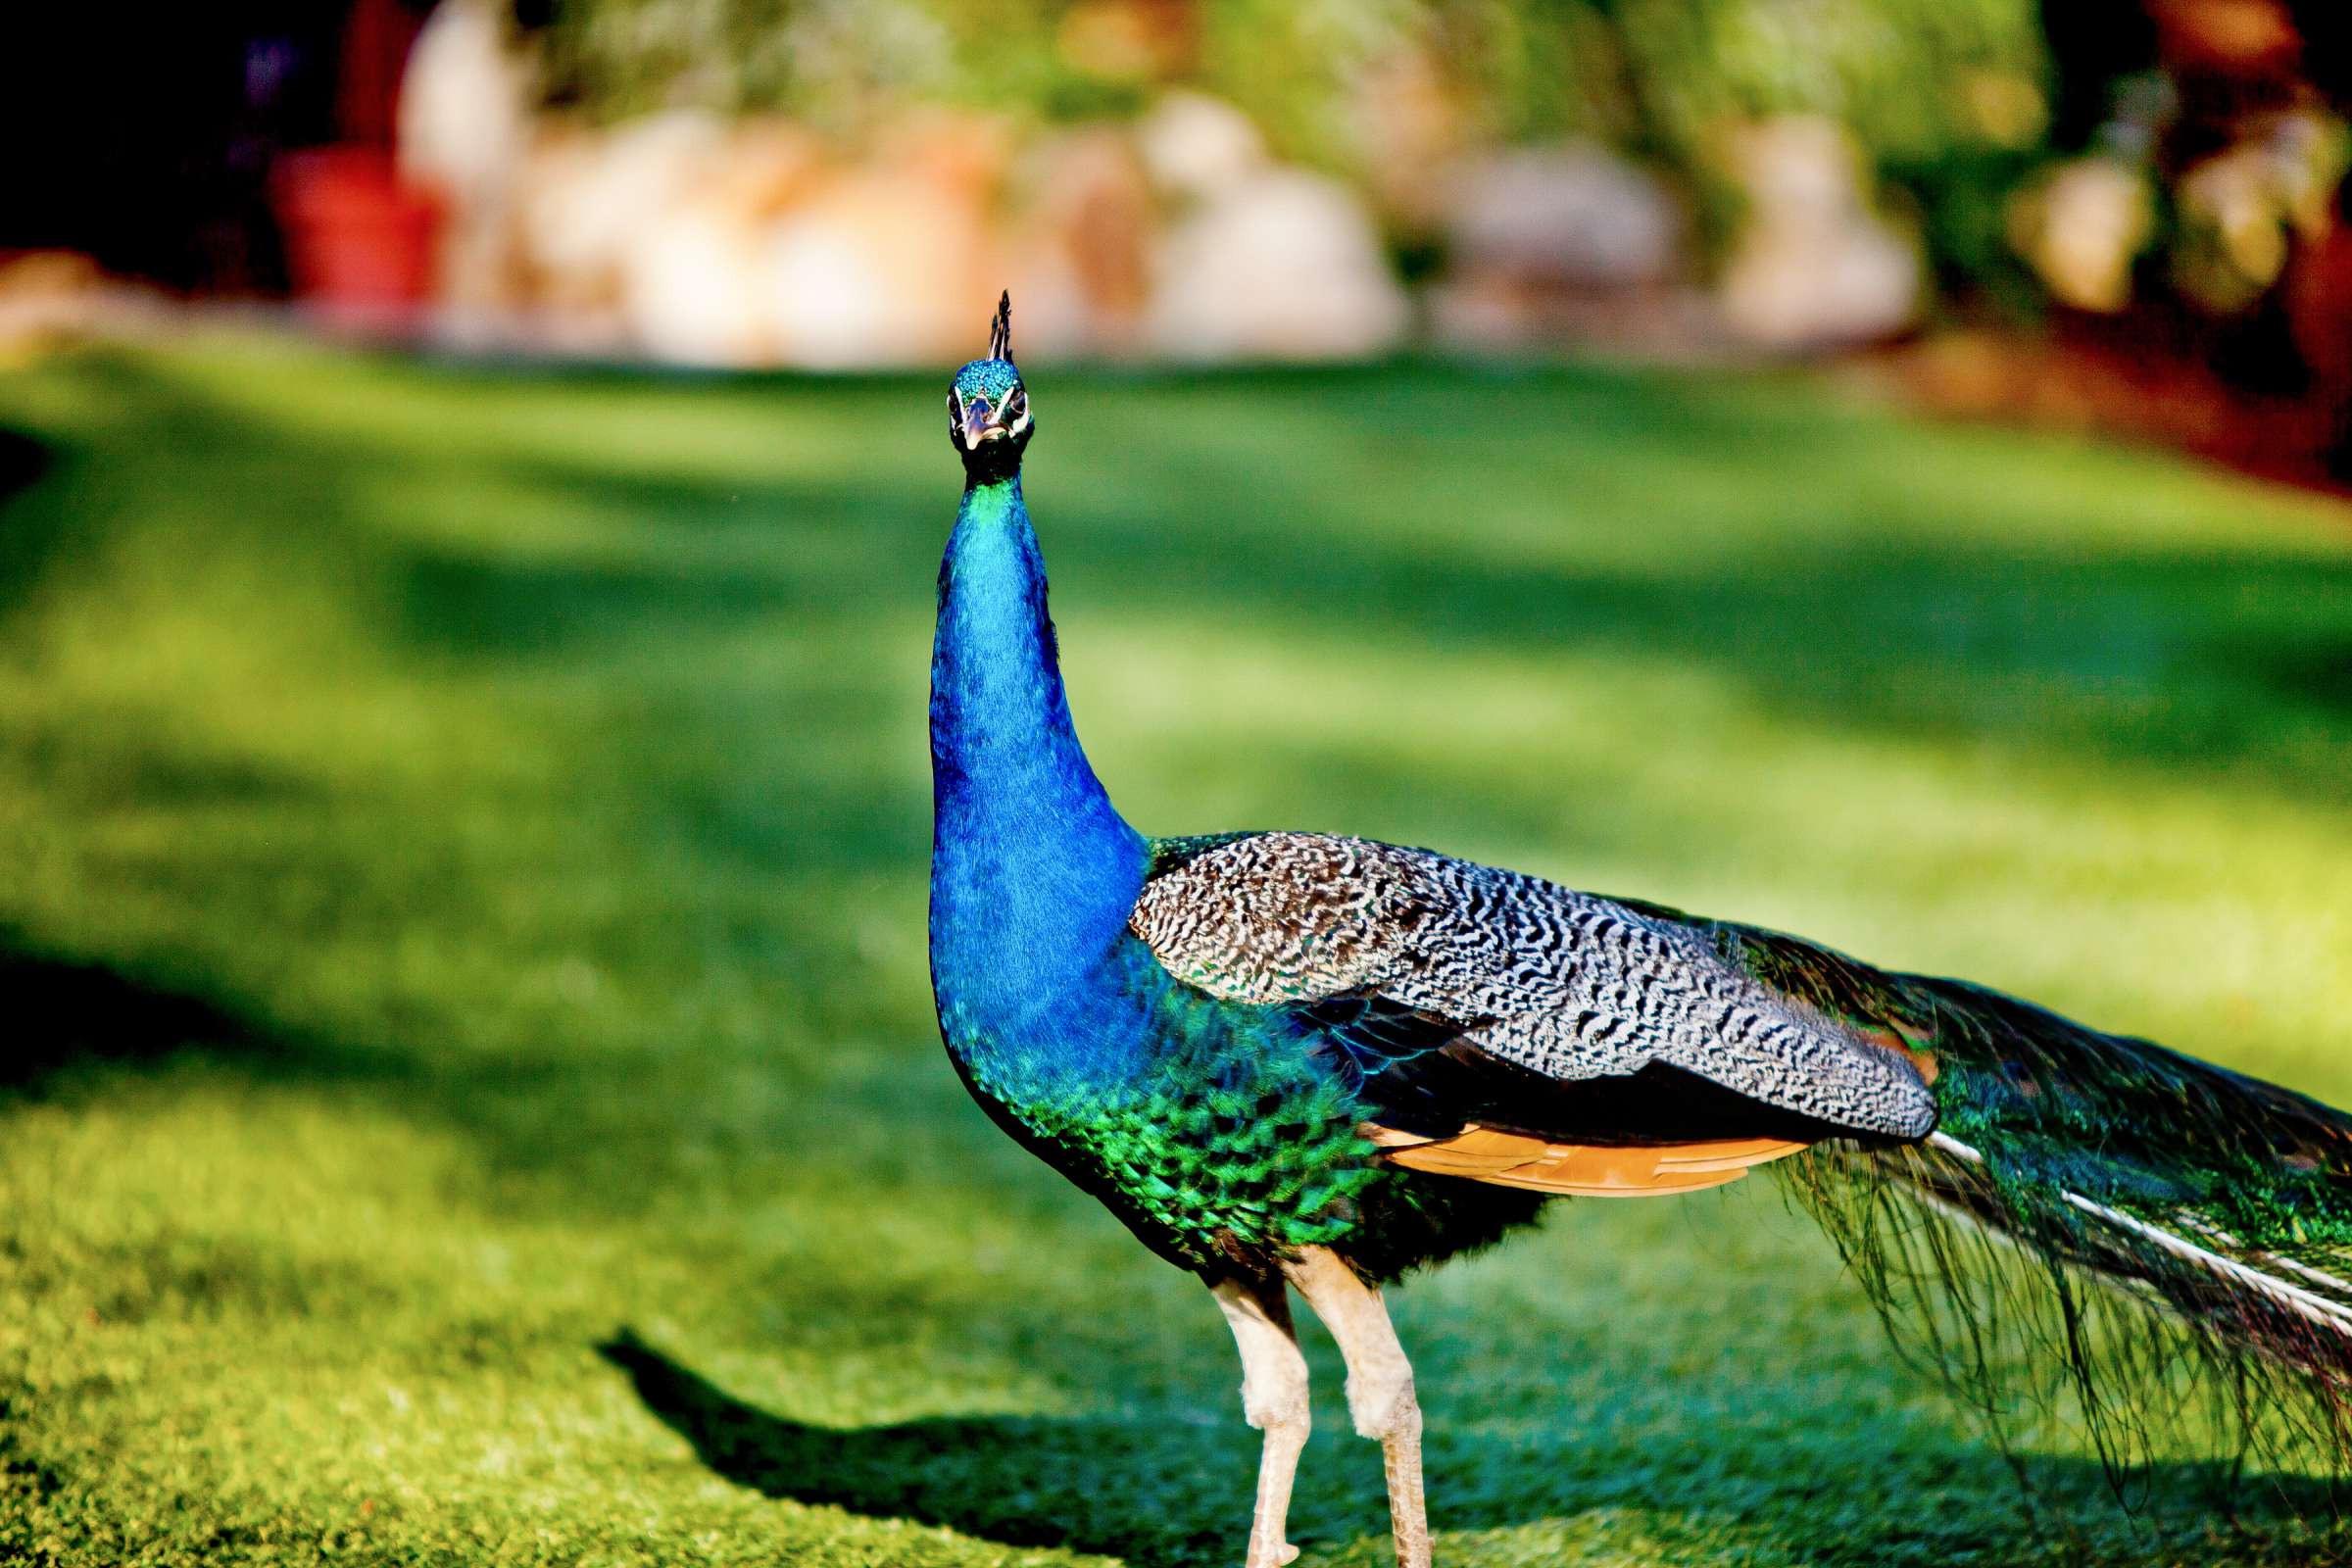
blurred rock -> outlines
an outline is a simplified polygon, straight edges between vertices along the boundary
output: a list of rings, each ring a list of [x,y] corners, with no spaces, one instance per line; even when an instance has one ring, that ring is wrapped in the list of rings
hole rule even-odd
[[[1365,203],[1339,181],[1271,163],[1253,126],[1227,104],[1176,93],[1138,125],[1100,123],[1037,136],[1016,158],[1012,131],[997,119],[931,111],[901,117],[851,158],[790,122],[669,111],[603,129],[546,122],[520,159],[509,198],[525,293],[550,346],[596,352],[633,351],[693,365],[839,367],[952,362],[968,356],[1000,287],[1017,292],[1024,346],[1035,352],[1265,358],[1351,357],[1391,347],[1407,326],[1408,305]],[[452,177],[453,187],[497,195],[495,180]]]
[[[822,155],[812,135],[792,125],[756,121],[739,124],[700,159],[655,219],[625,240],[619,261],[621,327],[634,345],[658,358],[683,364],[752,368],[776,362],[784,329],[773,285],[773,228],[824,178]]]
[[[461,316],[509,309],[520,298],[518,190],[533,132],[536,75],[532,58],[510,34],[511,8],[500,0],[446,0],[428,16],[407,61],[398,107],[397,151],[402,177],[434,192],[448,216],[439,262],[441,303]]]
[[[677,363],[737,367],[785,363],[826,367],[935,362],[967,351],[1003,278],[985,214],[1003,172],[1004,139],[991,122],[926,115],[896,127],[856,166],[842,166],[808,130],[774,119],[726,123],[698,113],[674,111],[601,129],[558,127],[541,136],[520,180],[519,226],[534,281],[534,301],[570,348],[629,348]]]
[[[2039,183],[2018,194],[2009,208],[2010,241],[2059,302],[2079,310],[2107,313],[2123,310],[2131,301],[2133,262],[2154,232],[2154,204],[2149,179],[2141,170],[2115,159],[2093,156],[2061,163]]]
[[[1737,333],[1760,345],[1784,351],[1821,349],[1877,340],[1898,333],[1914,320],[1922,299],[1923,266],[1916,244],[1872,211],[1863,187],[1860,159],[1843,130],[1828,120],[1788,117],[1752,123],[1737,131],[1730,150],[1733,170],[1747,197],[1746,219],[1724,268],[1720,291],[1726,318]]]
[[[1560,345],[1661,364],[1707,365],[1744,357],[1751,352],[1729,336],[1717,299],[1700,287],[1685,284],[1630,291],[1596,293],[1530,288],[1496,279],[1465,280],[1450,277],[1426,294],[1428,331],[1433,342],[1461,351],[1509,354],[1544,345]]]
[[[643,268],[643,248],[676,203],[727,143],[726,127],[714,117],[696,111],[672,111],[599,129],[561,125],[544,127],[526,160],[516,208],[523,253],[533,277],[533,301],[572,347],[620,339],[623,262],[634,249]]]
[[[170,303],[156,290],[108,278],[90,257],[70,251],[34,251],[0,260],[0,369],[47,349],[97,337],[157,331],[174,318]]]
[[[1232,188],[1268,164],[1263,139],[1253,123],[1241,111],[1222,101],[1197,93],[1182,91],[1165,94],[1138,126],[1139,149],[1152,178],[1174,197],[1206,200]]]
[[[988,259],[993,252],[980,205],[913,172],[894,171],[846,175],[783,218],[767,232],[764,263],[766,295],[779,324],[777,358],[784,363],[817,368],[943,363],[978,354],[1001,274]]]
[[[783,363],[823,368],[954,362],[968,358],[984,345],[984,326],[1004,278],[1000,247],[989,219],[1008,155],[1003,127],[983,118],[937,114],[903,124],[857,167],[835,171],[776,219],[766,234],[767,296],[778,323],[778,356]]]
[[[1428,296],[1431,335],[1447,345],[1483,351],[1505,351],[1539,343],[1562,343],[1683,363],[1720,358],[1728,349],[1720,312],[1711,299],[1682,279],[1688,228],[1680,203],[1664,182],[1597,145],[1566,143],[1489,153],[1458,162],[1447,172],[1446,271]]]
[[[721,367],[752,367],[773,362],[777,336],[768,304],[766,253],[762,231],[741,216],[710,202],[685,202],[666,211],[658,221],[633,236],[624,249],[621,268],[621,318],[632,344],[655,358],[680,364]]]
[[[1617,289],[1664,282],[1676,272],[1684,227],[1678,204],[1659,180],[1596,145],[1563,144],[1489,153],[1460,169],[1451,183],[1454,194],[1447,229],[1450,267],[1466,278],[1502,277],[1518,282],[1580,289]]]
[[[1277,168],[1249,175],[1209,196],[1168,235],[1158,254],[1150,339],[1157,351],[1179,359],[1300,359],[1358,357],[1393,347],[1406,327],[1409,311],[1368,212],[1352,192],[1336,181],[1301,171]]]
[[[1093,126],[1052,135],[1019,160],[1013,179],[1019,194],[1002,228],[1009,239],[1009,272],[1022,308],[1022,340],[1047,353],[1130,353],[1141,341],[1150,301],[1152,245],[1159,224],[1157,205],[1144,165],[1131,137],[1110,126]]]

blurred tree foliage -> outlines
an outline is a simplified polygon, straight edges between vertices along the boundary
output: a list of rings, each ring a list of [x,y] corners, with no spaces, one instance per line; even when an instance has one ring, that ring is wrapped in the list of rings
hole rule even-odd
[[[1740,196],[1723,168],[1724,136],[1732,125],[1779,115],[1815,115],[1841,122],[1917,221],[1936,270],[1997,286],[2018,271],[2003,235],[2006,197],[2046,143],[2050,68],[2034,0],[1449,0],[1431,5],[1454,68],[1484,105],[1494,132],[1512,140],[1593,134],[1675,172],[1699,200],[1705,229],[1719,235]]]
[[[2045,61],[2034,0],[1052,0],[1028,6],[975,7],[947,0],[558,0],[546,8],[552,80],[561,94],[605,120],[686,103],[727,112],[779,111],[844,131],[906,100],[944,100],[1052,120],[1133,109],[1158,84],[1189,83],[1238,103],[1291,155],[1337,166],[1349,161],[1378,68],[1410,56],[1437,69],[1483,130],[1513,141],[1581,133],[1680,161],[1699,157],[1724,120],[1801,111],[1839,118],[1875,156],[1911,164],[1966,146],[2010,146],[2038,137],[2044,122]]]
[[[1714,234],[1738,198],[1721,163],[1726,128],[1766,115],[1816,114],[1840,122],[1917,218],[1936,265],[1976,277],[2013,266],[2002,238],[2002,201],[2046,135],[2049,69],[2035,0],[1053,0],[1026,6],[973,6],[951,0],[555,0],[544,34],[551,90],[598,120],[689,104],[727,114],[775,111],[852,136],[912,102],[946,102],[1046,122],[1136,112],[1164,85],[1191,85],[1238,104],[1285,156],[1349,173],[1388,151],[1375,126],[1400,74],[1426,86],[1463,140],[1521,142],[1593,137],[1664,169],[1692,192]]]

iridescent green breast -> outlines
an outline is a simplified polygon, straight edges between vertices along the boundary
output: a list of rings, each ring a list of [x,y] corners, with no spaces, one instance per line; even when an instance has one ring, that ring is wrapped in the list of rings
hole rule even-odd
[[[1087,990],[1023,1027],[1018,1038],[951,1040],[974,1092],[1054,1166],[1112,1206],[1156,1250],[1187,1267],[1214,1272],[1272,1250],[1342,1241],[1359,1214],[1359,1198],[1384,1173],[1373,1163],[1374,1147],[1358,1135],[1355,1087],[1274,1010],[1228,1005],[1173,983],[1140,944],[1125,938]]]
[[[1365,1113],[1360,1081],[1347,1056],[1289,1009],[1221,1002],[1174,981],[1142,945],[1129,938],[1109,957],[1087,992],[1026,1026],[1023,1039],[950,1040],[971,1089],[1023,1143],[1107,1205],[1161,1256],[1204,1274],[1263,1270],[1283,1250],[1315,1244],[1340,1248],[1381,1278],[1495,1238],[1535,1210],[1529,1195],[1419,1175],[1384,1163],[1357,1128]],[[1100,1064],[1087,1072],[1070,1072],[1073,1060]]]

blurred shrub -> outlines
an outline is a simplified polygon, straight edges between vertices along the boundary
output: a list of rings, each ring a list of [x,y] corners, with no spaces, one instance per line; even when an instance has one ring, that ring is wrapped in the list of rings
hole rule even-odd
[[[1423,53],[1451,78],[1481,128],[1509,141],[1582,134],[1686,161],[1700,153],[1725,120],[1802,112],[1840,119],[1873,154],[1902,162],[1935,159],[1957,147],[2026,145],[2042,129],[2044,62],[2034,0],[1051,0],[1027,6],[974,6],[956,0],[562,0],[550,9],[551,81],[601,120],[688,103],[724,112],[778,111],[846,130],[876,109],[911,98],[943,99],[1052,119],[1137,106],[1149,86],[1181,81],[1237,102],[1290,154],[1344,162],[1367,71],[1403,53]]]
[[[1489,146],[1592,140],[1644,163],[1686,192],[1708,259],[1721,261],[1747,199],[1731,152],[1743,125],[1795,116],[1838,123],[1860,151],[1880,207],[1922,244],[1941,294],[2119,310],[2145,270],[2210,312],[2244,312],[2277,282],[2289,242],[2319,235],[2349,154],[2339,120],[2303,111],[2223,134],[2247,145],[2186,176],[2156,150],[2178,121],[2177,94],[2152,115],[2116,107],[2086,149],[2078,123],[2052,144],[2052,104],[2126,100],[2132,82],[2168,84],[2153,56],[2112,76],[2154,43],[2135,0],[2106,8],[2140,29],[2103,54],[2069,21],[2074,79],[2059,81],[2042,0],[1056,0],[977,7],[966,0],[540,0],[542,76],[552,96],[598,122],[688,105],[730,115],[772,112],[852,140],[923,104],[949,104],[1030,124],[1135,116],[1171,86],[1194,87],[1241,108],[1278,156],[1347,176],[1378,206],[1401,266],[1433,268],[1454,155]],[[2062,178],[2061,153],[2101,159],[2091,172],[2145,183],[2154,228],[2087,178]]]
[[[1740,198],[1725,170],[1726,133],[1743,122],[1788,116],[1819,117],[1841,123],[1877,168],[1916,207],[1931,260],[1941,273],[1986,278],[2016,271],[2002,231],[2005,197],[2045,142],[2049,64],[2033,0],[1437,0],[1438,36],[1449,44],[1456,69],[1486,103],[1489,124],[1504,137],[1595,134],[1678,172],[1698,199],[1704,232],[1720,243]]]
[[[1971,275],[2007,266],[2001,204],[2044,131],[2047,67],[2034,0],[1054,0],[1026,6],[973,6],[958,0],[561,0],[545,38],[553,90],[601,121],[685,104],[730,113],[777,111],[837,133],[854,134],[910,101],[946,102],[1047,122],[1136,112],[1160,85],[1190,84],[1242,107],[1282,155],[1382,183],[1378,163],[1397,145],[1381,127],[1404,79],[1420,84],[1459,143],[1589,137],[1643,158],[1682,179],[1720,238],[1737,197],[1721,167],[1725,133],[1740,122],[1794,113],[1841,122],[1883,173],[1913,193],[1937,266]],[[1442,152],[1446,133],[1417,145]]]

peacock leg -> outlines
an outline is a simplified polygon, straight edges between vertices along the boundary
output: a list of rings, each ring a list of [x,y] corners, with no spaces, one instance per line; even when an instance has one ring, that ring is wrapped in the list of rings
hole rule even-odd
[[[1348,1367],[1347,1394],[1355,1431],[1382,1444],[1398,1568],[1430,1568],[1432,1548],[1426,1514],[1420,1448],[1422,1425],[1411,1370],[1378,1291],[1365,1283],[1345,1260],[1325,1248],[1307,1247],[1286,1268],[1287,1276],[1334,1335]]]
[[[1298,1548],[1286,1543],[1286,1520],[1296,1470],[1310,1425],[1308,1369],[1295,1338],[1286,1292],[1279,1280],[1255,1283],[1226,1280],[1211,1288],[1234,1335],[1244,1366],[1243,1400],[1247,1423],[1264,1434],[1246,1568],[1282,1568],[1298,1556]]]

